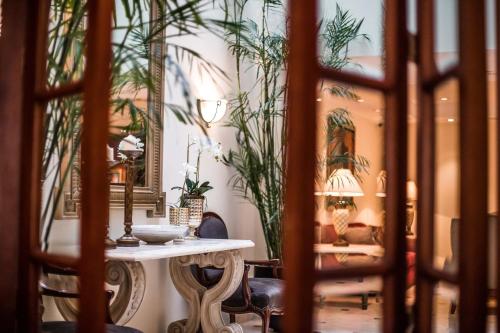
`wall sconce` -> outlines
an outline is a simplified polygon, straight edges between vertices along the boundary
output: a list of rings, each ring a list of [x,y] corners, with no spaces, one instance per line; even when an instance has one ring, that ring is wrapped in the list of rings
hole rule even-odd
[[[206,124],[207,127],[210,127],[210,125],[222,119],[226,112],[227,106],[227,100],[223,99],[215,100],[205,100],[197,99],[197,106],[199,114]]]

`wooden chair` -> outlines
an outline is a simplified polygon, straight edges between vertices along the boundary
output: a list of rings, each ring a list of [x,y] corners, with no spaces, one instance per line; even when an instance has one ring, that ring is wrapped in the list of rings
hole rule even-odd
[[[48,322],[42,322],[41,327],[41,333],[77,333],[77,326],[76,322],[68,321],[50,321]],[[110,313],[110,302],[115,293],[111,290],[106,290],[106,296],[108,301],[106,305],[106,332],[109,333],[143,333],[136,329],[128,327],[114,325]],[[40,285],[41,295],[54,297],[75,298],[79,298],[78,291],[66,290],[51,285],[47,281],[49,280],[41,278]],[[78,276],[78,274],[75,270],[68,268],[64,268],[44,265],[42,268],[44,277],[46,277],[51,274],[70,276]]]
[[[242,281],[239,287],[235,293],[222,303],[222,310],[230,315],[230,321],[235,322],[235,314],[254,313],[260,316],[262,320],[262,333],[268,333],[272,316],[282,316],[284,312],[283,300],[284,282],[278,278],[278,271],[280,267],[280,260],[245,260],[244,273]],[[197,230],[197,234],[199,238],[228,239],[228,233],[224,222],[217,214],[210,212],[206,212],[200,225]],[[196,265],[192,270],[197,280],[204,286],[209,288],[217,283],[222,276],[224,270],[213,268],[200,268]],[[250,266],[270,267],[272,274],[272,278],[249,277]]]

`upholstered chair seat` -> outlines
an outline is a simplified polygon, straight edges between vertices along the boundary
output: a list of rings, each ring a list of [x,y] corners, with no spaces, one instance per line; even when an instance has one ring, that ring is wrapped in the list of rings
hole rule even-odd
[[[61,321],[52,321],[50,322],[46,322],[42,323],[41,333],[77,333],[77,322]],[[136,329],[128,327],[122,326],[118,326],[110,324],[106,324],[106,333],[143,333]]]
[[[244,271],[243,278],[237,290],[229,298],[222,302],[222,310],[230,314],[230,321],[235,323],[235,315],[239,314],[252,312],[258,314],[262,319],[262,333],[267,333],[269,329],[270,325],[275,331],[279,331],[279,320],[277,320],[283,313],[283,300],[282,296],[284,290],[283,281],[279,279],[279,271],[281,267],[279,260],[257,260],[251,261],[245,260]],[[224,222],[217,214],[209,212],[205,212],[201,223],[197,230],[197,234],[200,238],[223,239],[228,239],[228,232]],[[211,267],[201,268],[196,265],[192,265],[191,268],[194,276],[200,284],[208,288],[217,284],[224,274],[224,270]],[[250,278],[249,275],[250,266],[264,268],[270,272],[270,277],[258,277]]]
[[[251,301],[252,305],[261,309],[268,307],[278,308],[279,307],[283,307],[283,297],[284,285],[282,280],[270,278],[249,278],[248,282],[250,289]],[[245,302],[241,283],[239,287],[233,295],[223,302],[224,307],[225,306],[236,308],[245,306]]]

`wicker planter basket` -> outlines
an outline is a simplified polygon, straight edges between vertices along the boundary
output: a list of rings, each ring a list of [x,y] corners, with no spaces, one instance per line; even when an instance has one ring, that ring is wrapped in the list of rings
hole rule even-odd
[[[203,208],[205,197],[201,196],[186,196],[185,199],[186,204],[189,209],[189,224],[192,225],[196,225],[196,226],[200,225],[202,220],[203,214]]]
[[[170,224],[177,225],[188,225],[189,221],[189,208],[185,207],[180,208],[176,207],[170,207],[169,212],[169,220]]]

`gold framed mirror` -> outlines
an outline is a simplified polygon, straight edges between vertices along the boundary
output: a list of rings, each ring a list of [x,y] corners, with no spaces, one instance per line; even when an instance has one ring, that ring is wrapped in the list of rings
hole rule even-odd
[[[124,99],[134,100],[134,106],[125,104],[119,113],[114,107],[111,119],[110,138],[108,144],[114,149],[115,159],[119,161],[118,144],[121,139],[129,134],[133,134],[144,142],[145,151],[143,156],[138,161],[136,177],[134,184],[134,208],[146,210],[148,217],[164,217],[166,212],[165,195],[162,188],[162,147],[163,143],[162,126],[163,121],[164,71],[165,48],[163,28],[155,37],[148,42],[149,48],[149,57],[147,64],[151,82],[150,87],[139,91],[135,90],[132,95],[124,96]],[[79,215],[80,205],[80,177],[79,173],[80,159],[80,154],[77,154],[70,166],[70,176],[64,184],[64,199],[56,218],[63,219],[74,218]],[[110,207],[117,208],[124,206],[124,165],[119,163],[110,170],[111,185],[110,190]],[[146,113],[145,117],[148,121],[145,131],[144,126],[139,129],[127,126],[127,117],[131,117],[130,108],[136,106],[143,109]],[[152,0],[150,10],[150,31],[157,28],[152,26],[154,22],[161,20],[161,15],[156,2]],[[120,89],[119,94],[128,94],[125,83],[124,89]]]

